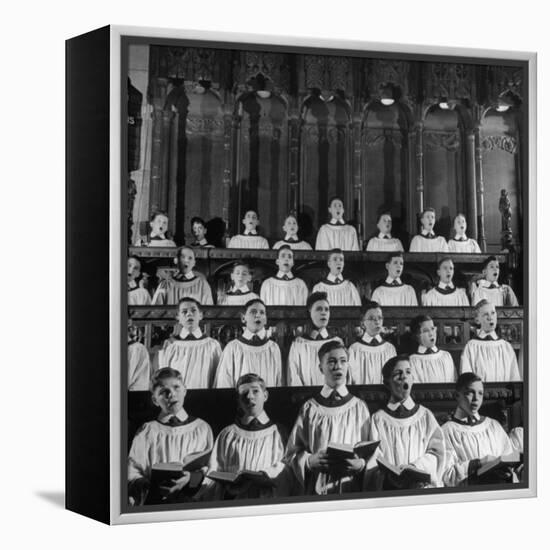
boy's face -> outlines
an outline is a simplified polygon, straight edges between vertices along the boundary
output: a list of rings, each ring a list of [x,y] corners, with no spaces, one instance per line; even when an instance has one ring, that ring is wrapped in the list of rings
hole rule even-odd
[[[390,261],[385,264],[389,278],[396,279],[400,277],[403,271],[404,266],[404,262],[402,257],[393,257]]]
[[[196,263],[194,252],[190,249],[185,248],[180,251],[178,258],[178,267],[183,273],[187,273],[191,271],[194,267]]]
[[[268,398],[268,393],[259,382],[249,382],[251,383],[242,384],[237,388],[238,394],[238,402],[241,409],[245,415],[250,415],[256,417],[262,413],[264,409],[264,404]]]
[[[464,234],[467,228],[467,226],[466,219],[462,216],[457,216],[454,221],[454,229],[457,234]]]
[[[197,241],[200,241],[205,238],[206,233],[206,229],[204,225],[202,223],[198,222],[194,222],[192,226],[192,231]]]
[[[425,212],[421,218],[421,224],[423,228],[424,229],[428,230],[432,230],[435,224],[435,213],[430,211],[426,212]]]
[[[339,275],[343,272],[344,266],[344,254],[340,253],[332,253],[328,259],[327,264],[332,275]]]
[[[203,314],[199,307],[194,302],[190,301],[183,301],[179,306],[177,318],[179,323],[190,332],[199,328],[199,324],[203,317]]]
[[[490,261],[484,269],[482,273],[487,281],[494,283],[498,281],[500,267],[498,261]]]
[[[292,216],[288,216],[290,217],[287,217],[283,226],[283,230],[287,235],[292,236],[296,236],[298,231],[298,225],[297,220]]]
[[[411,392],[412,386],[413,385],[411,367],[409,361],[403,360],[397,363],[394,368],[390,377],[384,382],[390,391],[391,395],[395,401],[403,401],[409,397]]]
[[[152,400],[155,405],[161,408],[162,412],[166,414],[176,414],[182,409],[186,390],[181,380],[176,377],[162,379],[152,392]]]
[[[392,219],[390,215],[385,214],[381,216],[379,221],[378,222],[377,226],[381,234],[390,234],[392,229]]]
[[[127,269],[128,279],[130,280],[134,280],[139,277],[140,273],[140,267],[141,269],[140,263],[137,259],[133,258],[129,258],[128,260]]]
[[[323,356],[320,363],[320,369],[324,376],[325,382],[329,387],[334,388],[340,386],[345,385],[349,365],[348,364],[348,355],[346,349],[339,348],[330,351]]]
[[[437,271],[440,281],[447,284],[452,282],[454,274],[454,265],[452,260],[446,260],[441,263]]]
[[[477,313],[476,320],[482,330],[487,333],[491,332],[495,330],[497,326],[497,316],[495,306],[492,304],[486,304],[481,307]]]
[[[251,275],[249,269],[245,266],[237,265],[233,270],[231,274],[231,279],[235,285],[239,288],[249,283],[251,279]]]
[[[334,199],[330,204],[328,210],[332,217],[338,220],[342,219],[344,212],[344,207],[342,201],[339,199]]]
[[[431,348],[435,346],[437,338],[437,328],[434,324],[432,320],[422,322],[419,331],[417,338],[419,344],[427,348]]]
[[[261,303],[255,302],[248,307],[245,314],[242,316],[242,320],[246,327],[250,332],[254,333],[258,332],[264,328],[267,322],[267,317],[266,310],[265,306]]]
[[[294,261],[293,254],[292,250],[286,249],[282,249],[279,253],[275,263],[279,268],[283,272],[287,273],[291,271],[294,265]]]
[[[478,413],[483,401],[484,393],[482,381],[476,381],[471,383],[468,387],[463,389],[456,393],[456,396],[458,408],[462,410],[466,415],[471,416]]]
[[[381,308],[374,308],[366,311],[366,312],[362,320],[363,327],[366,331],[369,336],[373,337],[379,334],[383,327],[383,314]]]
[[[328,325],[330,317],[330,307],[328,301],[324,300],[318,300],[312,304],[310,312],[310,317],[313,324],[317,329],[326,328]]]
[[[247,211],[242,221],[243,224],[245,228],[245,230],[255,230],[259,223],[259,219],[258,216],[255,211]]]
[[[162,236],[166,233],[168,226],[168,218],[163,215],[158,215],[150,222],[151,232],[154,235]]]

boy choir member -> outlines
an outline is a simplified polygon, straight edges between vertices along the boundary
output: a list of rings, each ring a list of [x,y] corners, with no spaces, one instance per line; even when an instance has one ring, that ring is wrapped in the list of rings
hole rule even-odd
[[[508,285],[498,283],[500,268],[499,263],[495,256],[491,256],[486,259],[482,265],[482,277],[474,284],[472,294],[472,305],[476,305],[480,301],[485,299],[497,307],[507,306],[518,307],[519,305],[517,298],[512,288]]]
[[[277,249],[284,245],[289,245],[294,250],[311,250],[312,248],[310,244],[298,237],[298,232],[299,228],[297,220],[294,215],[288,215],[285,220],[282,228],[285,233],[284,239],[278,241],[274,244],[273,249]]]
[[[159,211],[152,214],[150,223],[149,223],[151,230],[145,240],[141,239],[136,243],[136,246],[165,247],[175,247],[176,245],[174,241],[168,237],[168,226],[169,220],[167,214]]]
[[[206,236],[207,232],[206,223],[202,218],[198,217],[193,217],[191,220],[191,227],[195,240],[190,246],[193,248],[213,248],[214,246],[208,243]]]
[[[436,236],[433,230],[436,220],[435,208],[427,208],[423,210],[420,218],[421,226],[421,230],[419,234],[414,236],[410,244],[409,252],[450,252],[445,238],[442,236]]]
[[[260,299],[268,306],[274,305],[281,306],[305,306],[308,295],[308,288],[303,280],[294,276],[292,270],[294,263],[294,254],[289,245],[283,245],[278,249],[276,263],[279,269],[276,276],[266,279],[262,284],[260,291]]]
[[[327,250],[338,249],[350,251],[360,251],[357,233],[354,227],[346,223],[343,218],[344,212],[344,207],[343,202],[340,198],[334,197],[330,201],[328,210],[331,216],[331,221],[321,226],[317,234],[315,248],[315,250]]]
[[[128,346],[127,350],[128,370],[128,391],[148,391],[152,373],[152,368],[149,354],[145,345],[138,341],[138,328],[134,325],[128,326]]]
[[[467,307],[470,305],[465,289],[456,287],[453,282],[454,270],[454,264],[451,258],[441,258],[438,262],[437,274],[439,278],[438,285],[427,292],[422,294],[421,299],[423,307]]]
[[[467,224],[466,219],[464,214],[460,213],[454,218],[454,228],[455,236],[448,241],[449,253],[467,253],[472,254],[481,252],[480,248],[476,240],[467,237],[466,232]]]
[[[392,237],[391,233],[392,227],[392,219],[389,213],[385,212],[378,216],[377,225],[379,231],[378,235],[371,238],[367,244],[366,251],[379,252],[390,252],[399,251],[403,253],[404,249],[400,239]]]
[[[516,354],[510,343],[502,339],[496,334],[496,330],[498,321],[495,306],[486,300],[482,300],[475,305],[475,320],[479,327],[476,336],[468,341],[462,352],[460,367],[460,373],[473,372],[479,376],[483,382],[508,382],[521,380]]]
[[[236,262],[233,267],[230,276],[232,283],[232,287],[227,291],[220,294],[218,300],[218,305],[241,306],[253,299],[259,299],[259,296],[250,289],[251,275],[250,268],[248,264],[241,262]]]
[[[258,214],[253,209],[246,212],[242,222],[244,226],[244,233],[233,236],[229,241],[228,248],[259,249],[269,249],[268,241],[263,237],[258,234],[257,229],[260,223]]]
[[[350,384],[382,384],[382,367],[390,358],[396,355],[396,349],[390,342],[384,341],[381,335],[384,321],[382,309],[377,302],[368,302],[365,306],[361,319],[361,325],[364,331],[363,335],[349,347]]]
[[[141,262],[137,257],[132,256],[128,258],[127,266],[128,288],[128,306],[137,305],[151,305],[151,298],[148,291],[140,286],[141,272]]]
[[[388,255],[388,259],[385,265],[387,273],[387,277],[383,283],[375,289],[371,297],[372,301],[378,302],[382,306],[418,306],[416,293],[413,287],[402,283],[401,276],[403,272],[404,264],[403,254],[400,252],[393,252]]]

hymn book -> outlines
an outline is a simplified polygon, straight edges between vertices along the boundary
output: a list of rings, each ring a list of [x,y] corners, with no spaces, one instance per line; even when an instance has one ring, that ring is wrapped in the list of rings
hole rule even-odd
[[[409,485],[418,483],[427,484],[431,482],[431,476],[429,473],[416,468],[414,466],[408,465],[401,469],[382,458],[378,458],[377,462],[382,472],[391,474],[391,475],[395,476],[400,484]]]
[[[493,474],[497,474],[518,466],[521,464],[521,457],[519,452],[515,451],[509,454],[499,457],[494,460],[487,463],[477,470],[477,477],[480,478]]]
[[[246,482],[250,482],[256,485],[273,487],[275,482],[265,473],[266,472],[246,470],[241,470],[237,472],[225,472],[213,471],[208,473],[207,477],[218,482],[231,485],[237,485]]]
[[[343,461],[347,459],[361,458],[367,460],[372,456],[379,445],[381,441],[361,441],[354,445],[330,442],[327,447],[327,452],[330,458],[333,459]]]

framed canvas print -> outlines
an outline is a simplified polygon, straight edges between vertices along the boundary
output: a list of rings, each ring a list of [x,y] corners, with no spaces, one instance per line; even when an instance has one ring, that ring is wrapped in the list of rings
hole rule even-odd
[[[67,508],[110,524],[534,496],[536,492],[535,223],[535,54],[229,34],[109,26],[67,41]]]

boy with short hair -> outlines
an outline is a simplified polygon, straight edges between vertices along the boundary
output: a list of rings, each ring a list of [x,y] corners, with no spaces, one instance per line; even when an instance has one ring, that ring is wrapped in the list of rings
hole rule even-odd
[[[191,229],[194,236],[195,240],[190,246],[194,248],[213,248],[214,246],[208,243],[208,241],[206,238],[207,231],[206,222],[201,218],[196,216],[191,219]]]
[[[454,264],[451,258],[445,257],[438,261],[437,274],[439,278],[439,284],[421,296],[423,306],[428,307],[467,307],[470,305],[465,289],[456,287],[453,282],[454,270]]]
[[[467,224],[465,214],[460,213],[455,216],[453,225],[455,234],[448,242],[449,252],[454,253],[467,253],[471,254],[476,253],[482,253],[476,240],[467,237],[466,232]]]
[[[186,389],[205,389],[211,387],[213,380],[222,352],[219,342],[203,333],[199,325],[203,317],[201,305],[198,301],[190,297],[184,297],[178,303],[177,315],[178,327],[182,327],[178,333],[165,342],[164,347],[160,354],[159,361],[160,367],[170,367],[180,372]]]
[[[212,305],[213,301],[210,287],[204,276],[198,276],[192,271],[196,264],[196,260],[194,250],[187,246],[179,247],[174,261],[178,267],[176,274],[170,279],[161,280],[153,296],[152,305],[174,305],[178,303],[180,299],[187,296],[192,297],[200,303],[204,305]]]
[[[436,236],[433,230],[436,220],[435,208],[428,207],[423,210],[420,217],[421,226],[421,230],[419,234],[413,237],[411,242],[409,252],[450,252],[446,241],[443,236]]]
[[[362,336],[349,347],[350,374],[351,384],[382,384],[382,367],[389,359],[397,354],[394,346],[389,342],[383,340],[382,336],[384,317],[379,303],[370,301],[365,304],[361,317],[361,325],[364,331]]]
[[[284,239],[276,242],[272,249],[277,249],[284,245],[289,245],[294,250],[311,250],[312,248],[310,244],[298,237],[298,232],[299,228],[297,218],[291,214],[286,217],[282,228],[285,233]]]
[[[168,216],[165,212],[157,211],[152,214],[149,225],[151,230],[144,242],[142,239],[136,243],[136,246],[165,247],[175,247],[176,245],[174,241],[168,237],[168,227],[169,221]]]
[[[181,463],[192,454],[211,452],[213,445],[213,435],[210,426],[201,419],[189,416],[183,407],[186,390],[179,372],[167,367],[156,372],[151,382],[152,402],[161,409],[157,419],[144,424],[133,439],[128,458],[128,493],[131,506],[144,504],[151,488],[151,476],[154,465],[174,462]],[[191,477],[189,472],[183,470],[181,475],[160,487],[161,502],[171,502],[178,501],[188,489]],[[155,505],[160,502],[147,502]]]
[[[312,327],[309,332],[295,338],[291,345],[288,357],[288,374],[287,378],[289,386],[312,386],[323,385],[324,377],[319,368],[318,351],[328,341],[342,341],[337,337],[331,337],[328,331],[328,325],[330,318],[330,307],[326,292],[313,292],[308,299],[306,306]]]
[[[292,250],[289,245],[283,245],[278,249],[276,263],[279,270],[276,276],[266,279],[262,284],[260,291],[260,299],[268,306],[274,305],[285,306],[302,306],[306,304],[308,293],[308,288],[303,280],[294,276],[292,270],[294,263],[294,255]]]
[[[151,360],[146,346],[140,342],[139,330],[137,326],[133,325],[128,325],[128,346],[127,350],[128,370],[128,391],[148,391],[152,372]]]
[[[329,273],[325,279],[316,284],[313,288],[313,292],[325,292],[327,295],[330,306],[361,306],[361,298],[357,289],[353,283],[343,277],[343,272],[345,260],[343,251],[339,249],[334,249],[329,252],[327,263],[329,269]]]
[[[399,251],[403,253],[404,249],[400,239],[392,237],[391,233],[392,227],[392,220],[390,212],[384,212],[378,215],[377,226],[379,231],[378,235],[371,238],[368,242],[366,249],[367,252],[371,251],[374,252],[390,252]]]
[[[450,353],[444,350],[439,349],[436,345],[437,337],[437,328],[434,324],[432,318],[426,315],[419,315],[412,319],[410,327],[411,333],[417,342],[418,346],[416,353],[411,354],[409,359],[414,383],[450,383],[456,381],[456,372],[454,362]]]
[[[393,252],[388,255],[388,259],[385,265],[387,272],[387,276],[384,282],[374,290],[370,300],[377,302],[383,306],[418,306],[416,293],[413,287],[402,283],[401,278],[404,267],[404,263],[403,254],[399,252]]]
[[[248,210],[245,214],[242,222],[244,226],[244,233],[235,235],[231,238],[227,248],[260,249],[269,249],[268,241],[263,237],[258,234],[257,229],[260,223],[258,214],[253,210]]]
[[[315,246],[315,250],[327,250],[338,249],[352,251],[360,251],[357,233],[354,227],[346,223],[343,218],[344,212],[344,208],[343,201],[338,197],[334,197],[330,200],[328,210],[331,216],[331,220],[329,223],[322,225],[318,232]]]
[[[353,445],[369,439],[369,410],[365,403],[350,394],[346,386],[346,380],[348,373],[348,355],[345,347],[340,341],[332,341],[324,344],[319,351],[320,368],[324,377],[324,385],[320,392],[310,399],[302,406],[288,441],[285,460],[291,467],[304,494],[319,494],[342,493],[362,490],[362,475],[365,468],[365,460],[361,458],[354,458],[341,461],[332,459],[327,449],[330,443],[349,444]]]
[[[148,291],[141,286],[141,263],[138,257],[134,256],[129,256],[127,264],[128,290],[128,306],[137,305],[151,305],[151,298]]]
[[[511,454],[513,450],[510,440],[500,423],[489,417],[480,416],[479,411],[483,402],[484,392],[483,383],[480,377],[473,373],[469,372],[461,374],[456,382],[455,393],[457,406],[451,419],[442,426],[446,444],[447,458],[446,470],[443,476],[445,486],[454,486],[468,484],[474,484],[478,481],[476,473],[481,466],[499,457]]]
[[[241,376],[248,373],[257,373],[265,382],[268,387],[282,386],[282,362],[279,346],[274,341],[270,340],[266,330],[267,318],[265,303],[259,299],[253,299],[246,303],[241,310],[241,319],[245,328],[242,335],[227,344],[222,353],[215,379],[214,388],[221,388],[234,387]]]
[[[497,307],[507,306],[514,307],[518,307],[519,305],[516,295],[510,286],[504,284],[500,285],[498,281],[500,270],[499,262],[495,256],[490,256],[482,263],[482,278],[477,281],[474,285],[472,293],[472,305],[476,305],[480,301],[485,299]]]
[[[460,372],[474,372],[485,382],[505,382],[521,380],[517,358],[515,352],[510,343],[500,338],[496,333],[498,320],[495,306],[486,300],[482,300],[475,305],[475,320],[479,327],[476,336],[468,341],[462,353],[460,368]]]
[[[220,294],[218,300],[218,305],[237,306],[241,306],[253,299],[259,299],[259,296],[251,290],[249,285],[252,279],[249,264],[239,261],[234,264],[230,277],[233,284],[229,290]]]

